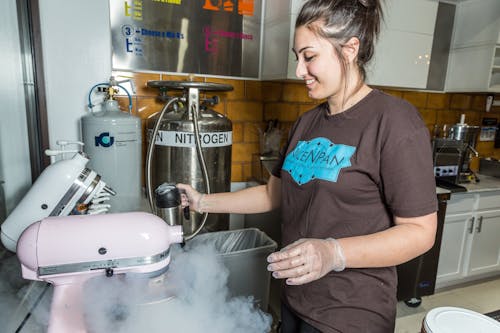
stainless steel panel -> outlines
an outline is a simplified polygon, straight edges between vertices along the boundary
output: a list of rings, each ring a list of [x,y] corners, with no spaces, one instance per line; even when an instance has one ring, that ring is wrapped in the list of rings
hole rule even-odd
[[[201,192],[206,192],[201,166],[194,145],[194,126],[186,109],[182,108],[177,112],[166,113],[160,124],[160,130],[156,141],[152,165],[152,189],[163,183],[188,183]],[[202,139],[202,150],[207,168],[211,191],[215,193],[220,192],[226,192],[230,190],[231,170],[231,150],[232,136],[225,140],[228,144],[212,145]],[[202,110],[199,122],[200,136],[205,137],[204,133],[219,133],[223,136],[227,133],[232,131],[232,124],[229,119],[210,109]],[[229,229],[229,214],[209,214],[205,227],[206,231],[213,231]],[[191,211],[189,220],[183,220],[183,229],[185,234],[191,234],[198,228],[201,223],[202,214]],[[169,142],[168,133],[174,133],[179,136],[176,140],[182,141],[182,144],[160,144],[161,141]],[[148,139],[148,145],[151,140],[150,136],[157,120],[158,116],[148,119],[147,126],[149,130]]]
[[[153,71],[216,75],[259,78],[261,17],[262,0],[208,0],[198,1],[176,0],[131,1],[109,0],[112,37],[112,66],[116,70]]]

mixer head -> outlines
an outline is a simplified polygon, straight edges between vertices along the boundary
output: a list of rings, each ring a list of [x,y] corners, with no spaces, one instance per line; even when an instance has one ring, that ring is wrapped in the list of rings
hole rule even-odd
[[[77,153],[72,158],[56,162],[48,166],[37,179],[27,193],[1,226],[1,239],[6,248],[15,253],[18,239],[23,231],[31,224],[49,216],[64,216],[72,214],[97,214],[106,213],[110,206],[105,202],[115,193],[101,178],[95,171],[85,168],[89,159],[81,153]]]

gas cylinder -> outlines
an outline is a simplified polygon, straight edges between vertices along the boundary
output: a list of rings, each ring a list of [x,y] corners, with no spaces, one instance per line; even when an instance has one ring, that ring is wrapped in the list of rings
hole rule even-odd
[[[156,137],[151,166],[151,182],[152,188],[156,188],[163,183],[182,183],[189,184],[202,193],[207,192],[201,161],[197,153],[195,135],[195,123],[193,119],[193,114],[186,103],[177,103],[172,109],[165,113],[160,121]],[[228,118],[209,107],[218,101],[216,99],[208,101],[200,101],[197,122],[199,138],[202,153],[206,168],[211,193],[224,192],[230,191],[231,171],[232,123]],[[193,86],[202,90],[229,89],[206,83],[158,81],[147,83],[151,87],[166,87],[180,89]],[[202,232],[208,232],[229,229],[229,214],[209,214]],[[188,219],[184,219],[183,228],[185,234],[192,234],[201,224],[202,214],[191,211]],[[151,143],[151,135],[160,115],[157,115],[148,119],[146,125],[148,132],[148,142]]]
[[[139,117],[121,111],[116,100],[108,99],[102,105],[101,111],[88,114],[81,119],[82,133],[84,145],[84,151],[90,159],[89,166],[101,175],[116,192],[116,196],[110,199],[110,212],[121,212],[136,211],[141,209],[141,203],[142,193],[141,188],[142,170],[142,144],[141,121]]]

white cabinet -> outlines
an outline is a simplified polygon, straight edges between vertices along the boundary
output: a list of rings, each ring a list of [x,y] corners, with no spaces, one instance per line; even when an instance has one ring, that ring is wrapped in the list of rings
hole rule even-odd
[[[443,287],[492,275],[500,274],[500,191],[457,194],[452,194],[451,198],[447,207],[439,258],[436,287]]]
[[[446,216],[441,245],[439,259],[437,275],[437,280],[441,282],[452,281],[462,277],[464,258],[465,253],[468,228],[472,222],[472,214],[459,214]]]
[[[476,91],[483,92],[500,92],[500,0],[466,0],[457,4],[452,41],[449,58],[445,88],[446,91],[472,92]]]
[[[265,1],[264,30],[262,60],[262,68],[261,79],[265,80],[282,79],[298,79],[295,75],[295,69],[296,65],[295,56],[291,50],[293,46],[295,25],[296,18],[305,0],[269,0]]]
[[[384,13],[385,18],[382,24],[380,38],[376,45],[375,54],[367,69],[367,84],[383,86],[413,88],[426,88],[433,36],[438,4],[437,0],[385,0]],[[261,80],[284,79],[298,79],[295,75],[296,60],[292,51],[296,16],[305,0],[267,0],[265,4],[264,25]]]
[[[426,88],[429,69],[431,52],[438,5],[438,1],[426,0],[386,0],[384,8],[385,19],[382,23],[380,37],[375,48],[374,58],[367,68],[367,83],[373,85],[412,88]]]
[[[468,262],[467,275],[475,275],[492,272],[496,271],[500,269],[500,210],[495,210],[493,211],[480,211],[475,214],[473,229],[468,232],[472,235],[470,245],[470,256]]]

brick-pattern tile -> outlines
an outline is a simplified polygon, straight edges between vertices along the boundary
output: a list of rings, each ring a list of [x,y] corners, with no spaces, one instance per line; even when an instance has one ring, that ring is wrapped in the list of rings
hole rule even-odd
[[[136,101],[136,114],[143,119],[146,119],[157,112],[160,112],[164,106],[164,104],[159,101],[158,101],[156,97],[138,97]]]
[[[251,162],[252,158],[252,154],[257,153],[259,153],[259,144],[257,143],[234,143],[232,146],[232,158],[233,162]]]
[[[246,162],[244,163],[242,163],[242,174],[243,180],[241,181],[247,181],[252,179],[253,178],[252,171],[252,163]]]
[[[260,139],[260,132],[263,131],[263,123],[244,123],[244,132],[243,136],[244,140],[243,141],[247,143],[253,143],[257,142],[258,143]]]
[[[147,81],[153,81],[160,80],[160,74],[145,73],[135,72],[121,72],[115,71],[117,72],[113,72],[113,76],[115,76],[116,80],[120,81],[126,79],[131,79],[134,83],[136,91],[136,95],[141,96],[154,96],[158,95],[158,89],[152,88],[147,87]],[[132,94],[132,90],[128,93]],[[122,93],[125,95],[127,93]]]
[[[428,109],[419,109],[419,112],[422,117],[424,121],[427,126],[431,126],[431,128],[436,124],[437,116],[437,112],[436,110]]]
[[[450,107],[451,109],[466,110],[471,108],[471,99],[472,101],[471,95],[463,94],[452,94],[451,96]]]
[[[264,108],[265,120],[277,119],[281,122],[293,122],[297,119],[298,115],[298,105],[295,103],[284,103],[278,102],[280,103],[269,103],[265,104]]]
[[[234,182],[239,182],[243,181],[243,173],[242,164],[240,163],[234,163],[234,161],[231,165],[231,181]]]
[[[266,81],[262,82],[262,97],[264,102],[276,102],[281,100],[282,99],[282,95],[283,89],[284,84],[279,82],[273,82]]]
[[[418,108],[425,108],[427,104],[427,93],[422,92],[406,91],[403,92],[403,96],[401,97],[413,105]]]
[[[233,122],[232,126],[233,128],[232,127],[233,134],[232,132],[233,139],[233,143],[240,143],[244,142],[244,123],[242,122]]]
[[[263,121],[263,108],[262,103],[257,102],[243,101],[228,101],[227,106],[227,114],[229,118],[233,121],[243,121],[258,122]]]
[[[262,101],[263,96],[262,87],[262,82],[260,81],[255,81],[251,80],[253,81],[246,81],[245,84],[245,98],[246,100],[257,101]]]
[[[305,104],[299,104],[299,108],[298,112],[300,116],[301,115],[306,112],[309,111],[314,108],[321,103],[319,102],[315,102],[317,103]]]
[[[245,98],[245,81],[243,80],[230,79],[212,78],[207,78],[207,82],[212,82],[217,83],[228,84],[232,86],[234,90],[226,92],[225,93],[225,94],[228,100],[241,100]]]
[[[478,140],[476,144],[476,149],[479,153],[481,158],[482,157],[491,157],[495,155],[496,151],[500,152],[500,149],[495,149],[494,146],[494,142],[488,141],[480,141]]]
[[[463,113],[465,116],[465,123],[472,126],[476,126],[481,124],[481,113],[476,111],[459,111],[459,119],[460,121],[460,117]]]
[[[473,95],[472,98],[471,106],[472,110],[483,111],[487,110],[486,109],[486,95]]]
[[[427,103],[426,108],[431,109],[438,109],[440,110],[449,108],[450,100],[450,95],[448,94],[432,93],[428,93]]]
[[[437,112],[436,123],[440,125],[442,125],[446,124],[451,125],[456,124],[459,120],[459,116],[457,111],[447,110],[438,110]]]
[[[309,102],[314,101],[308,96],[308,92],[307,89],[303,83],[297,84],[299,83],[289,83],[283,86],[283,95],[282,100],[285,102]]]
[[[389,89],[381,88],[382,91],[388,94],[396,97],[403,98],[403,92],[401,91],[393,90]]]

